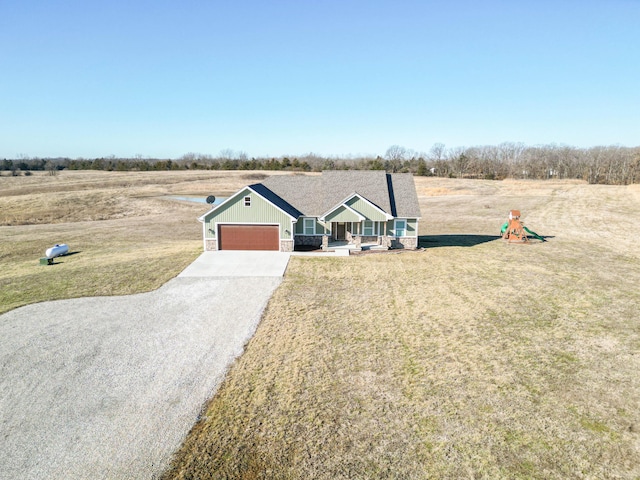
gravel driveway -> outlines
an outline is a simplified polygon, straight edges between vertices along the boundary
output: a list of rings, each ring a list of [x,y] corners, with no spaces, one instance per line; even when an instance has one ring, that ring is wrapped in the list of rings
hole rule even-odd
[[[122,297],[97,297],[49,302],[22,307],[0,316],[0,479],[51,479],[152,478],[162,472],[194,423],[205,401],[212,396],[228,368],[254,333],[268,299],[281,281],[281,277],[200,277],[180,276],[154,292]]]

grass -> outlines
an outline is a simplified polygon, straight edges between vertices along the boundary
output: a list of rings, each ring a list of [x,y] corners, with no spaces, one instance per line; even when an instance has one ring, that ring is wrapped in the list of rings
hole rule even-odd
[[[640,186],[590,186],[579,182],[471,181],[453,179],[415,178],[424,218],[420,227],[422,251],[329,258],[292,258],[283,282],[270,301],[258,330],[176,455],[164,478],[324,479],[357,478],[427,479],[432,478],[549,479],[640,478],[640,291],[640,255],[634,230],[640,219]],[[154,288],[181,271],[201,250],[200,226],[195,220],[204,206],[162,199],[167,194],[223,196],[252,181],[239,172],[179,172],[147,173],[64,172],[58,177],[0,177],[0,312],[35,301],[74,296],[131,293]],[[550,241],[523,246],[505,244],[495,238],[510,209],[520,209],[526,225]],[[64,240],[75,253],[52,267],[39,267],[37,260],[48,246]],[[74,208],[64,209],[72,197]]]
[[[640,208],[634,197],[637,186],[599,189],[578,183],[470,182],[417,179],[418,188],[438,188],[438,196],[421,195],[425,251],[355,256],[347,258],[292,258],[283,283],[271,300],[257,332],[185,442],[164,478],[267,478],[286,479],[393,478],[402,479],[455,478],[637,478],[640,474],[638,426],[640,422],[640,330],[637,308],[640,303],[640,254],[632,237],[618,236],[623,226],[638,224]],[[546,244],[510,245],[492,240],[510,208],[521,208],[525,222],[539,233],[552,237]],[[597,200],[605,192],[609,201]]]
[[[196,258],[202,249],[201,228],[196,218],[208,210],[208,205],[166,199],[166,195],[226,196],[252,180],[245,177],[252,173],[230,172],[122,172],[65,171],[56,176],[40,175],[12,177],[0,175],[0,313],[34,302],[85,296],[127,294],[153,290],[172,278]],[[38,261],[47,248],[57,243],[68,243],[72,255],[58,258],[55,266],[40,266]]]

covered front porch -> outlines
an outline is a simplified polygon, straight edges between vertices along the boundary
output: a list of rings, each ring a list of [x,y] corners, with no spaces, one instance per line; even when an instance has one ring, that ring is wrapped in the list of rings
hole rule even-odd
[[[386,230],[386,221],[375,221],[357,218],[352,221],[333,221],[329,223],[330,227],[328,234],[328,243],[325,248],[329,250],[342,249],[346,249],[351,251],[374,250],[388,250],[391,244],[387,241]]]
[[[386,242],[389,228],[387,224],[393,217],[363,197],[355,193],[337,204],[318,218],[325,226],[331,245],[339,248],[349,244],[354,246],[350,248],[359,249],[376,246],[389,247]],[[323,243],[323,247],[328,248],[329,246]]]
[[[329,223],[328,222],[330,241],[335,242],[345,242],[352,243],[356,237],[361,237],[360,241],[366,243],[379,243],[381,238],[386,235],[386,222],[382,222],[365,220],[359,221],[333,221]]]

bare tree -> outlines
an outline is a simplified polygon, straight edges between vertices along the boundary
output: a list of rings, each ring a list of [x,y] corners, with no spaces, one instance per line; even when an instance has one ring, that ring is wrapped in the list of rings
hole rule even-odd
[[[429,154],[429,159],[435,162],[442,160],[445,158],[445,144],[441,143],[435,143],[431,148]]]
[[[407,159],[408,153],[406,148],[398,145],[393,145],[388,148],[385,154],[386,161],[386,169],[394,173],[400,171],[402,168],[402,163]]]
[[[219,156],[220,160],[233,160],[235,157],[235,152],[231,149],[227,148],[220,151]]]
[[[407,148],[397,145],[391,145],[387,150],[385,154],[385,158],[390,161],[403,160],[407,157]]]
[[[45,165],[45,168],[48,173],[48,175],[53,176],[55,176],[57,174],[57,170],[56,166],[53,161],[49,160],[48,159]]]

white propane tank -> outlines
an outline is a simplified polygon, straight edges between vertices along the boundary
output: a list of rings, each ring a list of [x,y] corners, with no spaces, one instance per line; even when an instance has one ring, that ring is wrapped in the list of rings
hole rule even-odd
[[[45,254],[47,259],[52,259],[59,256],[67,254],[69,249],[67,244],[56,244],[55,246],[50,248],[46,250]]]

